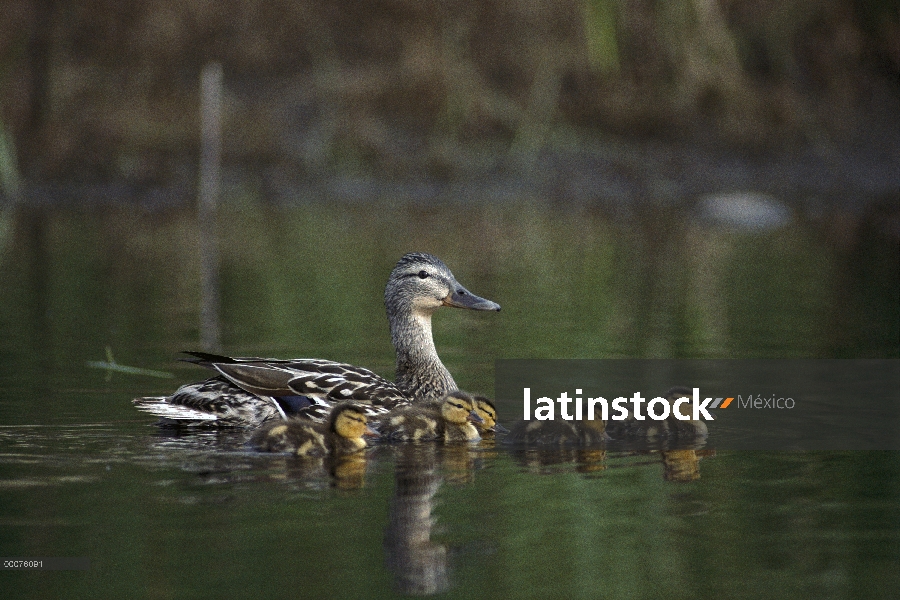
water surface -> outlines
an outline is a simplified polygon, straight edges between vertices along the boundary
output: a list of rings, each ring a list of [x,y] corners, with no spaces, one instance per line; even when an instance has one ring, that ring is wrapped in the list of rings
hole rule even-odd
[[[171,435],[129,405],[134,396],[166,393],[204,374],[172,358],[199,345],[200,286],[195,215],[187,209],[152,210],[140,207],[42,207],[3,215],[9,227],[0,250],[0,556],[89,556],[89,571],[0,573],[14,597],[173,597],[364,597],[440,593],[455,597],[761,597],[888,598],[900,587],[900,456],[889,452],[777,453],[727,452],[707,448],[673,451],[515,451],[489,443],[469,448],[378,446],[363,460],[330,465],[249,453],[241,431]],[[429,251],[444,259],[464,286],[504,306],[496,315],[443,309],[433,319],[438,350],[462,388],[492,394],[496,358],[899,357],[897,242],[879,221],[794,214],[791,225],[761,232],[718,227],[681,208],[624,216],[588,206],[522,204],[440,206],[315,204],[288,208],[232,203],[219,213],[223,350],[235,355],[314,356],[356,363],[390,377],[394,363],[381,297],[392,264],[407,250]],[[172,373],[170,379],[90,368],[87,362],[105,360],[107,346],[118,363]],[[519,415],[501,406],[507,425]]]

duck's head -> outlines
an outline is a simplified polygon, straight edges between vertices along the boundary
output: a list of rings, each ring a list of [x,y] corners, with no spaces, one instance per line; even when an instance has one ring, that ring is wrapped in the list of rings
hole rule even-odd
[[[504,427],[497,422],[497,412],[494,404],[491,400],[483,396],[477,395],[473,397],[475,408],[475,412],[483,421],[475,425],[481,432],[490,431],[500,433],[509,433],[509,430]]]
[[[468,394],[459,390],[455,390],[446,395],[441,405],[441,413],[444,419],[448,422],[461,425],[469,421],[476,424],[480,424],[483,420],[475,410],[475,403],[472,397]]]
[[[329,430],[333,433],[345,439],[361,442],[363,447],[365,446],[363,436],[376,436],[379,434],[368,426],[368,418],[363,409],[351,403],[345,403],[337,406],[332,410],[329,422]]]
[[[440,307],[446,306],[486,311],[499,311],[501,307],[496,303],[472,294],[457,281],[448,267],[437,257],[423,253],[408,253],[401,258],[391,273],[385,291],[385,303],[389,315],[404,313],[429,316]]]

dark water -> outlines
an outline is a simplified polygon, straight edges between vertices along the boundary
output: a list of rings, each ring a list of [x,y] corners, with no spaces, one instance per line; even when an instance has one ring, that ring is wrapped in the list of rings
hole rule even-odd
[[[405,593],[441,593],[457,597],[757,597],[890,598],[900,586],[900,455],[888,452],[772,453],[699,450],[660,452],[515,452],[486,442],[475,448],[377,446],[364,461],[327,464],[247,453],[240,432],[167,435],[130,406],[131,397],[165,393],[202,375],[193,366],[172,362],[178,351],[197,347],[200,291],[196,231],[192,212],[180,210],[44,208],[0,215],[0,530],[0,556],[88,556],[88,571],[0,572],[0,586],[7,597],[379,597]],[[431,251],[444,259],[468,289],[504,305],[497,315],[445,310],[435,315],[435,338],[441,356],[464,389],[492,393],[495,358],[899,357],[898,247],[891,221],[868,213],[795,214],[788,227],[743,230],[719,227],[688,212],[666,208],[624,216],[586,207],[521,204],[414,207],[386,203],[376,207],[323,204],[288,209],[232,204],[220,213],[223,350],[235,354],[324,357],[360,364],[390,376],[394,362],[381,300],[386,277],[397,257],[409,250]],[[92,368],[86,363],[105,360],[108,346],[117,363],[172,373],[171,379]],[[507,424],[518,415],[512,407],[500,407]]]

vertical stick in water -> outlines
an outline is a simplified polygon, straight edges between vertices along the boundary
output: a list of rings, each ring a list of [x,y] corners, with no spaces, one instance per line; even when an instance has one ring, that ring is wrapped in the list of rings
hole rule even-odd
[[[0,256],[2,256],[6,246],[7,239],[11,238],[13,207],[22,200],[22,186],[17,167],[15,150],[12,136],[5,130],[2,118],[0,118]]]
[[[4,127],[2,120],[0,120],[0,192],[6,196],[6,201],[8,204],[15,205],[21,200],[22,194],[22,187],[17,166],[15,149],[12,137]]]
[[[222,84],[223,76],[222,64],[213,62],[206,65],[201,73],[201,144],[198,217],[201,265],[201,344],[206,351],[213,351],[220,348],[217,232],[216,227],[216,207],[218,202],[220,183]]]

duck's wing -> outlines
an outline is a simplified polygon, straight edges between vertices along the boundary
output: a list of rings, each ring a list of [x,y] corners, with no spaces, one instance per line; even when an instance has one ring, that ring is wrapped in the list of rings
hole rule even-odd
[[[214,370],[238,387],[257,396],[279,399],[301,397],[309,399],[312,410],[318,406],[328,410],[337,402],[350,401],[376,408],[374,414],[409,403],[409,398],[393,383],[367,369],[343,363],[319,359],[292,359],[234,358],[205,353],[191,352],[192,359],[188,361]],[[297,416],[314,416],[315,410]]]

